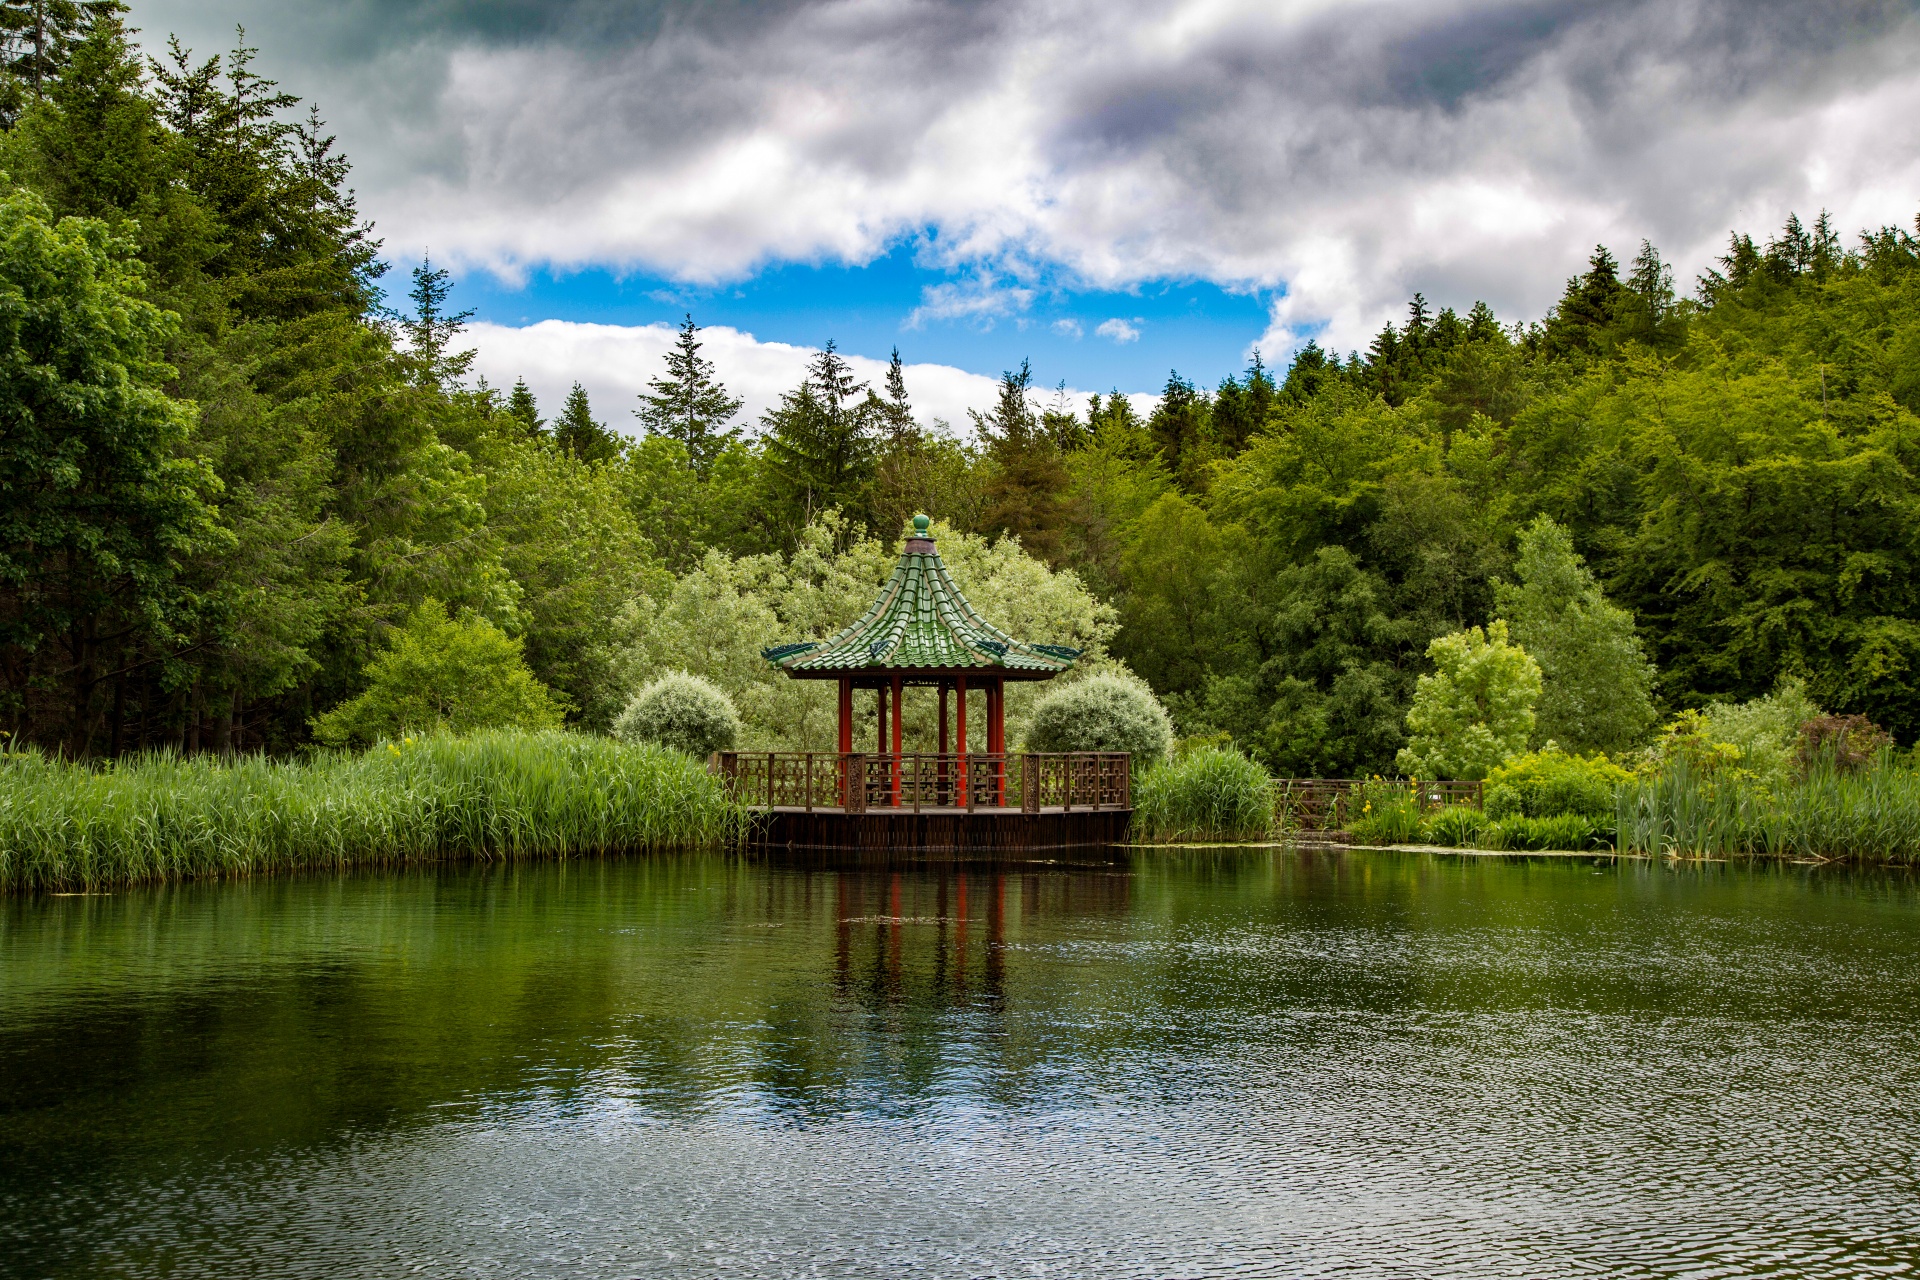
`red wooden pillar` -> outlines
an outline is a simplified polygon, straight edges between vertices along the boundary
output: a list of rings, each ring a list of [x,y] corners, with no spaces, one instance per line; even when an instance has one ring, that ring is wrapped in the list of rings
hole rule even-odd
[[[892,736],[891,789],[893,806],[898,807],[901,799],[901,784],[903,733],[903,676],[896,672],[892,678]]]
[[[988,687],[989,733],[989,752],[1002,758],[997,762],[994,773],[995,804],[1003,808],[1005,804],[1005,773],[1004,680],[997,677]]]
[[[887,688],[883,685],[876,688],[876,753],[883,756],[887,750]]]
[[[847,764],[846,757],[853,751],[853,713],[852,682],[850,677],[844,676],[839,679],[838,702],[838,750],[841,758],[837,772],[841,807],[846,807],[848,792]]]
[[[948,778],[948,763],[945,757],[949,754],[948,717],[948,685],[942,680],[938,683],[939,706],[938,729],[938,753],[937,786],[940,792],[940,803],[947,802]]]
[[[967,804],[969,782],[966,755],[968,750],[967,729],[967,677],[963,674],[957,677],[957,751],[959,755],[959,783],[962,805]]]

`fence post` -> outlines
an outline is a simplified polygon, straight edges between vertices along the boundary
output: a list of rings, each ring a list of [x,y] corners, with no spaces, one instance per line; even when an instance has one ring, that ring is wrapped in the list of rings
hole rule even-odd
[[[976,807],[976,798],[975,793],[978,774],[977,766],[967,767],[966,757],[963,756],[962,781],[964,792],[964,806],[967,812],[972,812]]]
[[[804,805],[806,811],[811,812],[813,808],[814,766],[814,753],[810,751],[806,755]]]
[[[843,757],[846,763],[847,782],[845,811],[849,813],[864,813],[866,809],[867,780],[866,775],[866,756],[861,753],[851,753]]]
[[[1021,791],[1021,807],[1023,812],[1036,813],[1040,808],[1040,790],[1035,757],[1030,753],[1024,753],[1021,757],[1022,770]]]

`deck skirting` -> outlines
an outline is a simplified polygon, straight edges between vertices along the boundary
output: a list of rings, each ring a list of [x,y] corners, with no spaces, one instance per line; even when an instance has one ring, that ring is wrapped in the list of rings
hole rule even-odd
[[[834,809],[772,809],[755,813],[749,846],[769,852],[865,852],[891,856],[928,854],[992,857],[1111,846],[1125,842],[1131,809],[1046,809],[1036,812],[1017,809],[875,809],[856,814]]]

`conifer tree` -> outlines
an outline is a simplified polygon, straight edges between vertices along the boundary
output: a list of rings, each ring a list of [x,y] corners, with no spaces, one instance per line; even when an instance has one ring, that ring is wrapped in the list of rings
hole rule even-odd
[[[539,418],[536,399],[522,377],[517,380],[509,396],[506,407],[508,413],[521,423],[529,436],[539,436],[544,434],[545,422]]]
[[[898,443],[910,440],[917,436],[918,430],[912,411],[904,377],[904,369],[898,347],[892,349],[885,381],[886,394],[880,405],[886,431],[891,441]]]
[[[607,427],[594,419],[588,395],[580,383],[574,382],[560,416],[553,425],[553,439],[557,447],[584,462],[607,462],[619,457],[622,451],[620,441]]]
[[[665,374],[650,381],[651,393],[640,393],[642,407],[634,411],[648,434],[677,440],[686,450],[690,466],[703,477],[709,473],[714,460],[739,433],[727,426],[744,402],[730,395],[717,379],[713,363],[699,355],[698,329],[689,313],[685,319],[674,347],[667,353]]]
[[[127,12],[127,6],[119,0],[0,0],[0,67],[24,92],[21,96],[37,100],[68,65],[73,49],[84,39],[95,22]],[[17,113],[18,103],[11,104]]]
[[[1029,552],[1057,564],[1062,553],[1063,495],[1068,477],[1057,449],[1045,430],[1029,399],[1032,380],[1031,362],[1024,359],[1019,370],[1004,372],[997,404],[990,414],[973,413],[974,422],[986,446],[991,473],[987,485],[987,508],[982,521],[985,530],[1017,536]]]
[[[437,385],[446,390],[454,387],[469,369],[477,353],[469,350],[449,354],[449,349],[474,313],[471,309],[451,313],[447,306],[452,290],[451,275],[444,269],[433,269],[429,256],[423,255],[422,263],[412,272],[413,286],[408,295],[415,308],[413,316],[402,320],[401,327],[408,339],[418,378],[423,385]]]
[[[875,460],[874,426],[869,404],[857,398],[867,385],[854,379],[851,367],[829,341],[811,363],[799,387],[783,396],[780,404],[762,419],[767,431],[765,461],[786,510],[782,515],[789,530],[804,527],[817,513],[835,507],[864,517],[864,492],[873,475]]]

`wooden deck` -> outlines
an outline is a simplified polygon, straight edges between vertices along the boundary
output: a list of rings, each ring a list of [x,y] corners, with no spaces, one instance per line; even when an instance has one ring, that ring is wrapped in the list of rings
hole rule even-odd
[[[886,808],[855,812],[833,809],[774,808],[757,813],[749,844],[763,851],[793,853],[852,853],[890,858],[931,855],[955,858],[995,859],[1078,850],[1108,849],[1125,841],[1131,809],[1067,809],[1055,806],[1029,811],[1016,808],[976,808],[972,810],[924,807],[919,810]]]
[[[1129,760],[1125,753],[1009,754],[721,753],[712,762],[736,801],[756,812],[749,844],[761,850],[835,852],[892,857],[930,855],[957,858],[1003,858],[1076,849],[1109,848],[1124,841],[1131,816]]]

